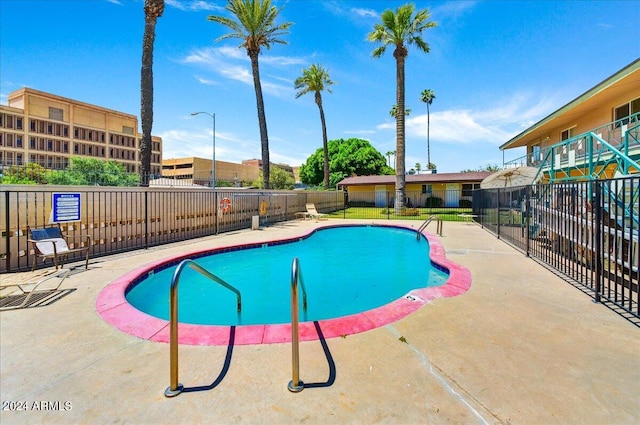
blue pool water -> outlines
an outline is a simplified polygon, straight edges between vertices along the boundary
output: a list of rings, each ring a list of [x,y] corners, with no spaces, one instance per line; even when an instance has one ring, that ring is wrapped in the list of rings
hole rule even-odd
[[[449,274],[435,268],[429,259],[429,243],[422,237],[417,241],[415,230],[378,226],[348,226],[320,229],[307,238],[291,243],[265,244],[260,247],[213,254],[194,259],[197,263],[238,289],[242,295],[242,311],[239,316],[236,310],[236,297],[234,293],[211,281],[189,267],[183,269],[178,289],[179,321],[183,323],[219,325],[239,325],[287,323],[291,321],[291,272],[293,258],[297,256],[307,294],[308,305],[306,313],[300,308],[301,321],[323,320],[358,313],[379,307],[402,297],[413,289],[444,284]],[[128,290],[126,297],[130,304],[148,314],[165,320],[169,318],[169,288],[176,265],[151,274]]]

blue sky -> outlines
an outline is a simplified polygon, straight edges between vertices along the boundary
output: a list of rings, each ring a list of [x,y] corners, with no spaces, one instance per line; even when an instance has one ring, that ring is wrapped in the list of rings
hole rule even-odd
[[[406,168],[427,164],[426,105],[419,100],[422,89],[431,89],[437,95],[430,108],[431,160],[441,172],[455,172],[504,162],[499,145],[640,57],[640,8],[635,1],[415,1],[416,9],[428,8],[437,26],[422,34],[432,50],[427,55],[410,47],[406,67],[406,105],[413,110],[407,119]],[[395,149],[395,122],[388,112],[395,103],[395,62],[391,50],[378,60],[371,57],[375,45],[365,39],[385,9],[395,9],[407,1],[366,1],[274,0],[275,6],[284,7],[277,22],[294,22],[284,45],[275,45],[261,54],[260,67],[272,162],[300,165],[323,144],[318,110],[311,93],[296,100],[293,82],[313,62],[326,67],[336,84],[323,97],[329,139],[357,137],[369,140],[383,155]],[[0,103],[6,104],[8,93],[25,86],[140,116],[140,63],[144,23],[143,0],[0,0]],[[232,162],[261,157],[255,97],[249,60],[236,40],[214,41],[230,30],[206,19],[209,14],[224,15],[226,1],[166,0],[165,14],[157,22],[154,58],[154,134],[163,137],[163,159],[191,156],[212,158],[212,122],[207,116],[190,116],[193,111],[216,113],[216,159]],[[525,154],[519,149],[504,152],[507,161]]]

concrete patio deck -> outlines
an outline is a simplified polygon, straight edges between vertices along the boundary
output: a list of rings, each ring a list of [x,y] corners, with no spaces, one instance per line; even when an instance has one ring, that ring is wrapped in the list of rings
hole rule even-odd
[[[60,289],[77,289],[49,306],[0,312],[0,421],[3,425],[28,423],[93,424],[111,423],[320,424],[627,424],[640,423],[640,328],[601,304],[593,303],[586,294],[474,224],[445,222],[441,241],[450,260],[471,270],[471,289],[458,297],[437,299],[397,322],[367,332],[325,340],[336,370],[330,369],[320,340],[300,343],[300,377],[309,387],[294,395],[286,387],[291,378],[291,344],[244,345],[226,346],[180,346],[180,381],[188,387],[203,387],[170,399],[163,396],[169,381],[169,345],[131,337],[111,326],[96,313],[95,302],[100,291],[119,276],[153,260],[203,248],[290,237],[340,220],[316,222],[299,220],[252,231],[245,230],[108,257],[91,259],[88,270],[78,265]],[[417,227],[420,222],[403,222]]]

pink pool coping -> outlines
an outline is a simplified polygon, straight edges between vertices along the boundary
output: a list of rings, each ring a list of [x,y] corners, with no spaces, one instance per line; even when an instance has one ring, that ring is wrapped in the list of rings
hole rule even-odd
[[[126,288],[141,276],[167,263],[205,254],[211,254],[228,249],[235,249],[239,247],[300,240],[309,237],[318,230],[335,227],[364,226],[373,226],[403,228],[417,231],[414,227],[398,224],[375,224],[369,225],[339,224],[316,228],[295,237],[275,240],[222,246],[217,248],[195,251],[154,261],[121,276],[104,288],[96,298],[96,311],[105,321],[121,331],[139,338],[157,342],[169,343],[169,322],[149,315],[135,308],[125,299]],[[468,269],[447,259],[444,248],[435,235],[422,231],[430,246],[430,261],[449,271],[449,278],[443,285],[432,287],[414,289],[400,299],[375,309],[343,317],[318,321],[324,338],[331,338],[360,333],[386,325],[406,317],[434,299],[457,296],[467,291],[471,285],[471,274]],[[186,345],[227,345],[231,342],[236,345],[287,343],[292,341],[291,324],[226,326],[210,325],[197,325],[180,323],[178,327],[178,343]],[[299,341],[317,340],[320,338],[313,322],[299,322]]]

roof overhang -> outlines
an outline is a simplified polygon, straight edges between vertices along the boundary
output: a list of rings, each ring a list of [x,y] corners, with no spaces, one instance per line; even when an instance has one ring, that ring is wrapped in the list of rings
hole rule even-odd
[[[550,127],[560,123],[557,122],[562,116],[562,121],[573,121],[576,117],[584,115],[590,111],[596,109],[600,105],[607,103],[607,99],[618,97],[622,93],[629,92],[630,88],[628,84],[633,83],[640,84],[640,58],[625,67],[586,92],[517,135],[499,147],[502,150],[526,146],[528,141],[541,137],[547,134]]]

